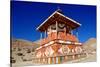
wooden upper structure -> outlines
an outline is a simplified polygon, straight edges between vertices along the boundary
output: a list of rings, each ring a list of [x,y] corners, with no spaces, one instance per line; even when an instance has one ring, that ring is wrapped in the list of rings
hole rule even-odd
[[[55,24],[56,20],[58,23],[63,23],[67,26],[70,26],[72,30],[80,26],[81,24],[70,18],[62,14],[60,10],[59,9],[57,10],[46,19],[38,28],[37,26],[37,30],[41,31],[42,32],[43,32],[48,29],[49,26],[53,24]]]

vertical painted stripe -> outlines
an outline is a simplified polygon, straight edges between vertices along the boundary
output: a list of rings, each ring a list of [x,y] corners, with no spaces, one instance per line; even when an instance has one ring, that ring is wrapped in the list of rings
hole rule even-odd
[[[58,57],[56,57],[56,63],[58,63]]]
[[[48,59],[48,63],[51,64],[52,64],[52,57],[49,57]]]
[[[72,58],[75,59],[75,55],[73,55]]]
[[[60,55],[58,58],[58,64],[60,64]]]
[[[54,64],[56,64],[56,57],[54,57]]]
[[[67,58],[69,57],[65,56],[65,60],[67,60]]]

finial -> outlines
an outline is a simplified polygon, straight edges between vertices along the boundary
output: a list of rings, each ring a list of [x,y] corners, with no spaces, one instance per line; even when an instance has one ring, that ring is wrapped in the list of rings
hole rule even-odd
[[[57,12],[62,13],[62,11],[58,5],[57,10]]]

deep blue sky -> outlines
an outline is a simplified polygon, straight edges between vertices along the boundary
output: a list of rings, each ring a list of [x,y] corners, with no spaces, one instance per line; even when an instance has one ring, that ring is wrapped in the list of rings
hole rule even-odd
[[[60,8],[63,12],[64,15],[69,17],[73,19],[82,24],[81,28],[80,26],[78,31],[79,32],[79,36],[78,38],[79,38],[81,42],[84,42],[90,38],[94,37],[95,39],[96,37],[96,6],[83,5],[79,5],[65,4],[46,3],[34,2],[26,2],[22,1],[24,2],[18,1],[11,1],[11,36],[14,38],[23,39],[33,41],[38,40],[40,37],[40,32],[35,29],[49,16],[56,10],[57,10],[58,7],[60,7]]]

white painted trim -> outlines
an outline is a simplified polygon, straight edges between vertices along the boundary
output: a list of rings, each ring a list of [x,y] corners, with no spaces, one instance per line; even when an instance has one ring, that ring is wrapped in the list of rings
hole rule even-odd
[[[44,45],[45,47],[50,45],[54,43],[54,41],[52,41]]]
[[[71,41],[67,41],[59,40],[59,43],[62,43],[71,44]]]
[[[77,44],[82,45],[82,43],[75,42],[74,44],[77,45]]]
[[[58,31],[54,30],[52,30],[46,33],[51,34],[53,32],[57,33],[56,32]]]
[[[68,41],[65,43],[70,44],[71,44],[71,41]]]
[[[70,19],[68,20],[72,21],[77,24],[81,26],[81,24],[70,18],[66,16],[65,16],[62,14],[58,12],[57,11],[58,14],[66,18],[66,19]]]
[[[46,44],[37,48],[36,50],[38,50],[42,48],[44,46],[45,46],[45,47],[50,45],[54,43],[54,41],[52,41]]]
[[[37,50],[42,49],[40,48],[44,47],[48,46],[54,43],[54,41],[50,41],[50,42],[44,45],[39,47],[39,48],[35,49]],[[72,43],[73,42],[69,41],[58,40],[59,44],[60,43],[72,44]],[[78,45],[82,45],[82,43],[78,43],[76,42],[73,44]]]
[[[41,46],[35,49],[38,50],[43,47]]]

